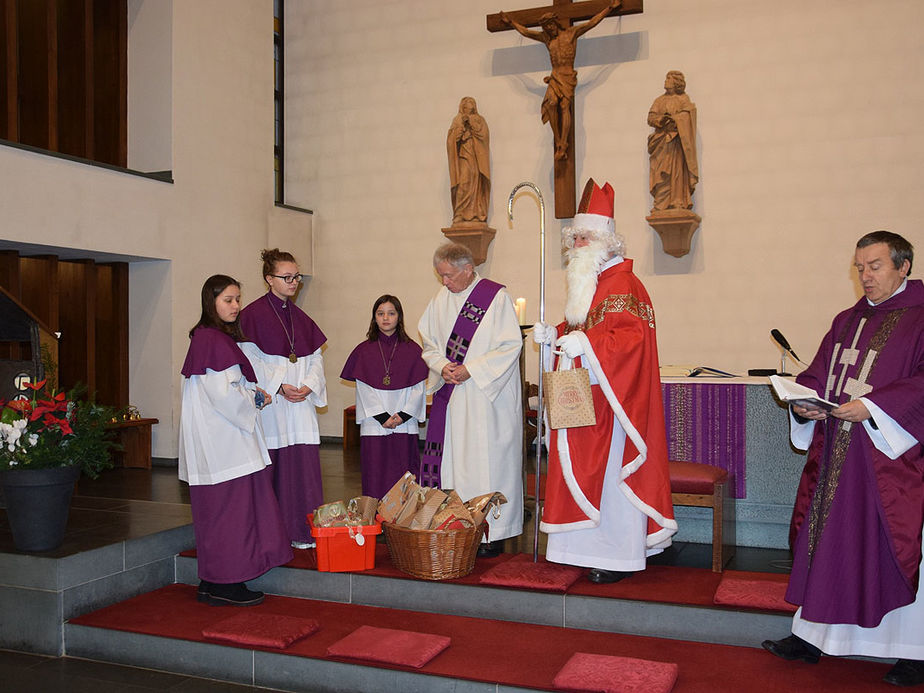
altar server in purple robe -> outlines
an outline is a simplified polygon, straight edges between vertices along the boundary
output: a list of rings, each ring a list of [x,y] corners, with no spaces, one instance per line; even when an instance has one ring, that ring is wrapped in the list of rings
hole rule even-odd
[[[924,684],[924,601],[919,586],[922,558],[922,523],[924,508],[924,283],[909,279],[914,251],[908,240],[885,230],[863,236],[856,245],[854,263],[864,295],[856,305],[836,316],[812,363],[796,380],[839,406],[830,411],[796,405],[791,408],[792,445],[809,451],[796,499],[791,535],[794,559],[786,600],[801,606],[794,617],[791,636],[762,643],[767,650],[784,659],[816,663],[822,653],[839,656],[856,655],[898,659],[883,681],[900,686]]]
[[[427,307],[418,325],[423,347],[423,358],[429,368],[428,390],[433,398],[420,474],[423,485],[455,489],[464,500],[498,490],[508,498],[498,517],[489,515],[485,542],[479,550],[480,557],[497,555],[502,550],[502,540],[522,534],[523,516],[522,471],[523,444],[522,440],[523,412],[519,361],[522,339],[513,303],[503,286],[476,274],[471,252],[461,244],[447,243],[436,249],[432,264],[443,285]]]
[[[327,339],[311,318],[295,304],[293,299],[301,284],[302,276],[292,254],[275,249],[262,251],[263,274],[270,291],[250,304],[241,313],[241,327],[246,339],[240,346],[252,363],[260,386],[275,396],[275,406],[262,410],[261,417],[273,467],[273,482],[292,546],[299,549],[312,548],[314,544],[306,519],[323,501],[319,448],[320,438],[316,408],[327,405],[326,387],[321,348]]]
[[[421,347],[405,333],[403,308],[397,297],[386,294],[375,300],[366,339],[354,349],[348,358],[340,377],[356,383],[356,420],[360,427],[360,442],[362,491],[364,495],[380,498],[408,471],[417,476],[420,464],[418,423],[426,417],[426,384],[428,369],[421,357]]]
[[[179,447],[179,478],[188,483],[196,544],[199,578],[198,601],[213,605],[251,606],[263,602],[264,593],[247,589],[245,582],[291,560],[293,555],[272,486],[271,465],[258,415],[258,407],[271,403],[273,398],[259,387],[252,367],[238,346],[241,335],[238,319],[240,308],[240,285],[232,277],[217,274],[206,280],[201,293],[202,311],[199,321],[190,332],[190,345],[182,370],[183,379]]]

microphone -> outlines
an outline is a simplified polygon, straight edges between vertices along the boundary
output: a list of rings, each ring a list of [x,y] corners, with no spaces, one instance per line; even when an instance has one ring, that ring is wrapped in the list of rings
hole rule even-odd
[[[779,330],[774,328],[770,332],[771,336],[783,349],[791,354],[796,361],[801,361],[795,353],[786,339]]]

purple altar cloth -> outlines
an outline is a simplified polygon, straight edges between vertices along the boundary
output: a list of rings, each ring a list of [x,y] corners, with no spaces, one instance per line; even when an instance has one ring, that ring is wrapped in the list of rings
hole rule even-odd
[[[669,460],[709,464],[726,470],[729,474],[731,491],[734,498],[746,498],[746,388],[738,385],[679,383],[662,383],[662,391]]]

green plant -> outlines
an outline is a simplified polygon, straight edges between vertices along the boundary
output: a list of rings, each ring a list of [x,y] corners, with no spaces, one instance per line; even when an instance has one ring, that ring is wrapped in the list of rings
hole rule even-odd
[[[77,466],[90,478],[96,478],[100,472],[112,466],[110,451],[116,445],[111,441],[115,433],[107,425],[117,415],[114,408],[79,399],[85,388],[76,388],[67,395],[63,392],[54,393],[46,390],[46,379],[34,385],[27,385],[32,391],[32,397],[0,402],[0,470],[29,469],[45,469],[58,467]]]

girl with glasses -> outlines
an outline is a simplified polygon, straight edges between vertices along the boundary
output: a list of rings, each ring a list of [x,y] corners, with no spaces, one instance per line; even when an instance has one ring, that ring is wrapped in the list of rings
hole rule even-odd
[[[265,295],[249,304],[241,313],[241,326],[246,340],[241,346],[253,365],[260,386],[275,397],[274,406],[263,410],[261,415],[273,468],[274,485],[292,546],[301,549],[314,547],[305,517],[323,502],[319,449],[320,439],[316,407],[327,406],[326,387],[321,349],[327,338],[310,317],[293,302],[300,287],[301,274],[293,255],[275,248],[262,251],[263,275],[269,290]]]

